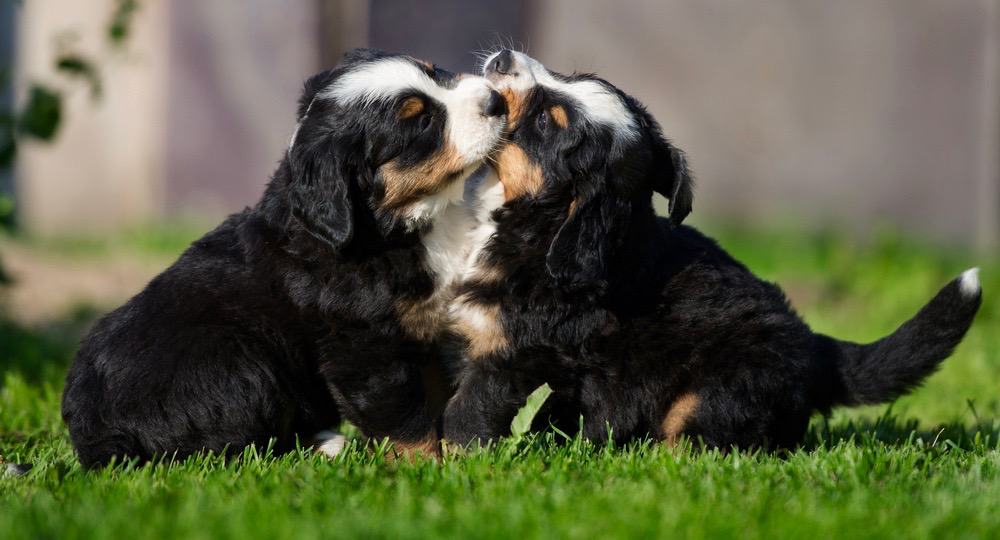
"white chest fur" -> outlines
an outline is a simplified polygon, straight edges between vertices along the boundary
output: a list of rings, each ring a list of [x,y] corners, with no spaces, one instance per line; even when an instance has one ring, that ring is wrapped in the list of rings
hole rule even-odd
[[[467,180],[461,202],[450,204],[433,218],[431,229],[423,239],[427,254],[426,263],[435,277],[436,288],[440,290],[449,288],[460,280],[470,277],[476,270],[476,262],[483,247],[495,230],[495,224],[490,217],[493,210],[503,204],[503,188],[492,168],[484,167]]]
[[[473,222],[467,231],[465,244],[467,248],[465,262],[461,279],[491,279],[489,267],[480,258],[483,249],[496,230],[496,224],[492,218],[492,213],[504,203],[503,187],[493,169],[489,169],[475,182],[471,182],[467,188],[465,200]],[[449,317],[451,328],[466,337],[468,347],[461,358],[481,356],[506,347],[506,340],[499,323],[499,305],[485,305],[475,302],[463,295],[449,300]]]

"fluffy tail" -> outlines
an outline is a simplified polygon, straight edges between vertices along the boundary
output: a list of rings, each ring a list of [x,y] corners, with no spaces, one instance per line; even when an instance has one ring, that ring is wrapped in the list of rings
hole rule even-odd
[[[935,370],[942,361],[949,356],[967,332],[981,303],[981,290],[977,267],[964,272],[946,286],[912,318],[891,334],[870,344],[862,345],[817,335],[822,356],[830,360],[836,382],[829,398],[830,405],[857,405],[887,402],[913,389]]]

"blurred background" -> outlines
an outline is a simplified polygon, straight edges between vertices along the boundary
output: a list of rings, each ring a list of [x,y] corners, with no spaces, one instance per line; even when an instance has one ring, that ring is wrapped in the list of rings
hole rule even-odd
[[[72,321],[86,321],[134,294],[190,242],[227,215],[255,202],[287,145],[301,82],[312,73],[335,65],[345,50],[361,45],[405,52],[453,70],[476,70],[474,52],[506,45],[528,52],[556,71],[595,71],[647,104],[672,139],[688,153],[698,181],[692,223],[705,228],[767,278],[780,280],[811,323],[853,339],[874,338],[905,318],[951,275],[972,263],[985,264],[988,280],[1000,238],[1000,0],[757,0],[749,3],[724,0],[433,0],[414,2],[395,0],[0,0],[0,221],[9,233],[0,236],[0,261],[11,284],[0,291],[6,316],[31,332]],[[978,351],[953,381],[996,380],[1000,360]]]
[[[63,126],[49,144],[24,143],[6,190],[16,200],[18,226],[35,234],[103,232],[169,218],[212,222],[255,201],[279,158],[294,125],[294,104],[304,77],[336,63],[345,49],[363,45],[406,52],[454,70],[474,70],[473,52],[506,43],[525,50],[558,71],[595,71],[647,103],[666,131],[689,154],[699,182],[695,217],[741,223],[791,222],[813,228],[838,227],[862,234],[879,223],[932,241],[994,247],[1000,234],[1000,6],[996,0],[845,0],[764,0],[736,3],[725,0],[549,0],[297,0],[138,0],[127,41],[109,51],[103,31],[121,0],[2,0],[3,64],[15,66],[5,94],[22,100],[33,81],[59,80],[52,58],[70,46],[97,64],[103,92],[96,100],[82,87],[64,92]]]

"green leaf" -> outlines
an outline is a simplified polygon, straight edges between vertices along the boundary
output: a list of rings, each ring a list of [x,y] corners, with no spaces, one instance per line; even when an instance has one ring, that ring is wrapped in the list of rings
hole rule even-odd
[[[46,141],[51,140],[57,131],[61,120],[61,97],[57,92],[36,84],[30,90],[28,102],[20,117],[19,128],[22,133]]]
[[[0,193],[0,232],[13,230],[15,226],[15,203],[12,195]],[[3,282],[3,275],[2,268],[0,268],[0,282]]]
[[[138,0],[118,0],[110,22],[108,26],[108,37],[112,44],[120,45],[130,36],[133,17],[139,7]]]
[[[527,397],[525,405],[520,409],[511,424],[511,433],[513,437],[518,439],[522,437],[529,431],[533,421],[544,403],[552,393],[552,388],[546,383],[536,389]]]
[[[97,69],[94,63],[80,55],[72,53],[68,53],[60,55],[56,60],[56,70],[68,76],[86,81],[90,87],[91,95],[93,99],[99,98],[102,94],[103,90],[100,77]]]
[[[14,160],[17,148],[15,131],[16,121],[12,115],[0,111],[0,171],[8,168],[13,165]]]

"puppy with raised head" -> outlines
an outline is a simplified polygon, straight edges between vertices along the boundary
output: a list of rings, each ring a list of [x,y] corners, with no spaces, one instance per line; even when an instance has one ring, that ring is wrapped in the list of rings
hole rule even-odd
[[[464,183],[497,143],[505,121],[505,102],[483,77],[457,76],[410,57],[367,50],[349,52],[341,65],[307,80],[290,146],[259,203],[231,217],[199,240],[134,298],[99,321],[82,345],[68,374],[62,412],[81,462],[88,466],[107,464],[113,457],[146,459],[160,455],[181,457],[203,450],[234,453],[251,444],[273,444],[281,452],[346,418],[372,438],[388,437],[401,446],[434,452],[438,436],[435,424],[445,400],[446,385],[427,381],[436,378],[438,338],[445,329],[447,292],[466,261],[467,211],[460,206]],[[325,448],[338,449],[336,439]]]
[[[583,415],[583,436],[600,441],[611,435],[618,442],[646,436],[672,443],[685,435],[712,447],[791,448],[802,440],[811,414],[836,406],[883,403],[907,392],[928,376],[962,339],[980,306],[981,294],[976,271],[971,269],[942,289],[917,315],[886,338],[864,346],[813,333],[795,313],[778,287],[759,279],[707,237],[681,223],[692,207],[692,182],[683,153],[666,140],[656,122],[637,101],[595,75],[558,75],[526,55],[505,50],[488,58],[483,71],[505,97],[509,107],[507,141],[495,155],[495,170],[502,187],[503,206],[493,214],[495,232],[480,252],[453,305],[456,330],[465,337],[467,360],[443,418],[444,438],[459,445],[503,437],[527,394],[544,382],[554,389],[547,413],[538,416],[542,426],[550,420],[571,431]],[[669,198],[669,218],[656,217],[651,200],[654,190]]]

